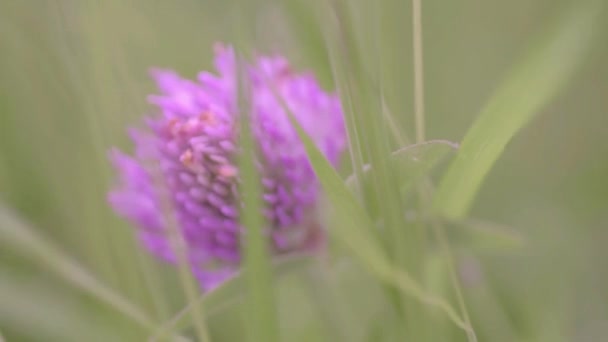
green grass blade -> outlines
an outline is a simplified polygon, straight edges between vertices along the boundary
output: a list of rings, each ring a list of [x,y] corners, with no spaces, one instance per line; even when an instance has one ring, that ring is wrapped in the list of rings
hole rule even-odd
[[[451,219],[460,219],[466,215],[483,181],[511,138],[548,102],[563,88],[585,56],[590,44],[598,6],[578,4],[568,12],[568,16],[557,25],[511,72],[505,81],[496,92],[464,138],[460,151],[439,186],[433,205],[436,212]]]
[[[328,231],[333,238],[345,246],[348,251],[372,274],[384,283],[394,286],[404,293],[426,304],[437,307],[445,312],[448,317],[458,326],[468,332],[473,330],[458,314],[448,302],[441,298],[427,292],[403,268],[395,267],[381,247],[379,241],[373,237],[370,227],[374,226],[368,216],[335,170],[318,149],[290,112],[289,118],[296,129],[300,138],[303,142],[314,171],[320,182],[327,198],[331,209],[331,214],[328,218]]]
[[[247,285],[246,280],[242,272],[230,279],[217,288],[199,297],[195,303],[191,303],[178,312],[169,320],[160,325],[158,330],[151,336],[150,341],[157,341],[173,332],[182,330],[190,326],[192,322],[188,319],[190,311],[193,309],[192,305],[200,306],[205,308],[205,318],[208,319],[213,316],[222,312],[233,305],[243,301]],[[273,260],[273,270],[277,276],[299,269],[309,267],[315,260],[308,255],[294,255]]]
[[[268,242],[268,236],[265,231],[267,224],[262,214],[263,204],[262,199],[261,177],[257,169],[255,159],[255,144],[250,123],[251,108],[249,98],[250,90],[244,62],[239,64],[239,91],[238,98],[241,123],[240,133],[242,152],[239,162],[239,166],[241,181],[240,188],[243,204],[241,211],[241,222],[246,232],[241,242],[244,257],[243,270],[247,285],[247,318],[248,338],[252,341],[278,341],[279,338],[276,307],[273,288],[273,279]]]
[[[57,291],[44,282],[44,278],[34,276],[30,277],[17,276],[10,273],[3,273],[0,279],[0,325],[5,325],[31,336],[44,337],[45,340],[65,341],[98,341],[121,340],[128,338],[129,334],[114,328],[111,323],[105,324],[100,322],[100,313],[85,303],[79,302],[68,292]],[[135,334],[131,333],[130,338],[141,338],[141,332]]]
[[[123,314],[147,329],[153,329],[155,325],[145,312],[98,280],[83,267],[40,236],[14,213],[0,204],[0,245],[4,248],[11,249],[27,258],[35,259],[63,278],[75,287],[80,289],[112,307],[117,311]]]
[[[431,140],[420,143],[409,145],[392,152],[390,161],[392,169],[398,170],[398,178],[400,182],[400,189],[405,190],[418,180],[425,176],[436,166],[445,159],[448,155],[452,155],[454,151],[458,149],[458,144],[445,140]],[[354,173],[346,178],[345,183],[351,191],[356,191],[356,177]],[[369,163],[364,166],[364,176],[368,176],[373,170]]]

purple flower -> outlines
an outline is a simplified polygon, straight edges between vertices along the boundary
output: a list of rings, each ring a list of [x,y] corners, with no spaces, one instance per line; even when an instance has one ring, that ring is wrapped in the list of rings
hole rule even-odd
[[[217,44],[215,63],[219,76],[206,72],[199,73],[197,81],[185,80],[172,71],[156,70],[152,72],[162,94],[149,96],[149,101],[158,107],[160,113],[147,120],[148,130],[131,130],[131,137],[137,147],[133,157],[114,149],[111,158],[120,175],[119,186],[108,194],[114,210],[137,225],[140,239],[153,254],[166,261],[175,263],[177,259],[168,237],[170,224],[167,212],[173,216],[186,244],[188,261],[204,289],[213,288],[235,272],[240,264],[240,238],[244,228],[239,225],[239,173],[235,159],[239,153],[235,55],[232,48]],[[324,239],[315,215],[319,186],[304,150],[277,96],[281,96],[293,114],[331,163],[336,164],[346,142],[341,106],[337,96],[322,91],[312,74],[294,73],[283,57],[260,57],[253,66],[247,66],[251,87],[251,129],[257,144],[257,163],[262,177],[264,208],[270,245],[274,254],[309,251],[319,247]]]

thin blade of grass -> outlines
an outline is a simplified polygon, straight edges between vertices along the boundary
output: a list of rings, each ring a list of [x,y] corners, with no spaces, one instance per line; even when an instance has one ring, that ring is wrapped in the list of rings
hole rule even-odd
[[[400,189],[405,190],[422,177],[427,175],[429,171],[439,164],[451,152],[458,149],[458,144],[445,140],[431,140],[420,143],[409,145],[399,149],[391,153],[391,168],[399,171]],[[355,190],[355,175],[352,174],[346,178],[345,184],[353,191]],[[369,163],[364,166],[364,177],[373,171],[372,167]]]
[[[100,300],[140,325],[148,329],[153,329],[155,325],[145,312],[98,280],[82,266],[36,233],[36,231],[14,213],[0,204],[0,242],[4,248],[11,249],[25,257],[33,259],[44,265],[74,286]]]
[[[100,313],[84,303],[77,302],[69,292],[64,293],[50,288],[40,277],[27,277],[17,276],[4,272],[0,278],[0,324],[10,326],[12,330],[23,331],[27,335],[32,332],[32,325],[35,321],[35,334],[49,340],[65,341],[90,340],[98,341],[124,339],[128,337],[115,329],[110,325],[100,324]],[[134,339],[136,335],[142,336],[140,332],[130,336]]]
[[[205,320],[204,308],[198,305],[194,305],[201,291],[195,278],[193,265],[191,265],[189,258],[190,254],[188,242],[180,226],[173,203],[170,197],[170,191],[167,183],[160,173],[160,167],[157,167],[152,174],[152,176],[158,188],[161,192],[160,199],[160,206],[163,216],[166,221],[166,227],[165,238],[169,241],[169,245],[176,259],[176,263],[179,282],[184,293],[188,304],[193,309],[188,313],[191,319],[198,339],[204,342],[210,342],[211,338]]]
[[[321,29],[315,20],[314,10],[310,7],[310,2],[305,0],[295,0],[291,1],[274,1],[283,8],[292,29],[296,43],[302,52],[314,65],[319,72],[315,74],[325,83],[333,82],[327,61],[329,57],[325,45]]]
[[[419,243],[416,232],[406,225],[400,212],[402,205],[396,184],[396,173],[388,166],[390,153],[389,138],[385,135],[386,126],[384,121],[379,119],[369,113],[381,113],[383,108],[381,83],[379,70],[380,64],[378,23],[379,19],[377,4],[352,1],[328,0],[325,7],[326,41],[332,70],[345,111],[345,120],[348,134],[349,148],[357,188],[363,207],[371,217],[378,217],[386,228],[383,234],[376,227],[369,226],[372,236],[382,242],[392,260],[396,261],[400,267],[405,268],[415,276],[417,275],[417,264],[423,244]],[[416,311],[417,303],[412,303],[399,291],[391,286],[386,286],[385,291],[390,298],[398,314],[404,316],[406,311]],[[368,176],[368,181],[364,182],[362,174],[365,161],[371,162],[376,170]],[[396,334],[405,339],[405,328],[395,325]],[[409,315],[413,318],[407,321],[415,326],[418,315]],[[364,12],[366,20],[361,20]]]
[[[380,242],[372,236],[370,228],[373,224],[354,196],[348,189],[336,171],[317,148],[312,140],[298,123],[280,97],[282,104],[305,147],[309,159],[314,171],[322,186],[331,208],[331,215],[329,215],[329,233],[336,240],[345,246],[361,265],[383,282],[393,286],[423,303],[440,308],[457,326],[468,332],[473,330],[458,314],[448,302],[441,298],[427,292],[403,269],[392,265],[388,257],[380,246]]]
[[[160,325],[158,330],[150,337],[150,341],[158,341],[172,332],[178,331],[186,328],[192,323],[187,319],[189,312],[193,309],[192,305],[197,305],[206,308],[205,313],[207,319],[242,301],[247,287],[246,280],[242,271],[213,290],[200,296],[195,303],[190,303],[176,314],[169,320]],[[298,269],[308,266],[313,263],[313,259],[308,255],[295,255],[282,258],[273,261],[273,270],[277,276]]]
[[[248,338],[252,341],[278,341],[279,337],[277,319],[277,312],[273,290],[273,279],[266,228],[267,224],[262,215],[262,191],[259,173],[256,166],[255,155],[255,143],[250,124],[251,120],[250,89],[246,67],[243,58],[239,56],[239,62],[238,81],[239,85],[238,100],[241,126],[240,134],[242,153],[239,159],[239,166],[241,181],[240,188],[243,204],[241,211],[241,223],[245,228],[246,233],[242,242],[244,260],[243,269],[247,285],[247,320]]]
[[[416,141],[419,143],[425,140],[424,94],[423,57],[423,45],[421,4],[421,0],[412,0],[412,15],[413,37],[413,58],[414,80],[414,100],[415,114],[416,136]]]
[[[463,288],[468,297],[471,310],[478,317],[477,324],[480,335],[489,336],[501,336],[500,341],[508,341],[521,340],[521,336],[517,336],[518,334],[511,316],[507,314],[507,309],[495,292],[495,289],[488,282],[482,263],[473,256],[465,253],[460,262],[461,276],[464,282],[467,282],[467,286]]]
[[[567,16],[518,63],[488,103],[464,138],[460,151],[440,184],[434,200],[433,207],[436,212],[450,219],[460,219],[465,217],[483,181],[507,144],[518,131],[538,113],[541,108],[555,96],[573,74],[585,56],[591,42],[591,38],[599,9],[599,1],[575,5],[567,12]]]
[[[356,192],[362,202],[368,201],[364,189],[362,182],[362,176],[364,164],[364,150],[361,142],[362,138],[361,124],[358,116],[356,112],[355,96],[351,81],[346,66],[340,61],[349,60],[342,58],[347,55],[346,51],[348,42],[351,37],[346,32],[348,28],[337,11],[328,9],[338,6],[337,1],[328,1],[330,4],[326,6],[319,5],[317,9],[319,21],[325,23],[323,33],[331,68],[332,76],[337,87],[344,113],[344,117],[347,133],[351,165],[353,171],[355,176]],[[358,56],[354,54],[350,63],[354,64],[358,64]]]
[[[145,20],[140,21],[138,16],[140,0],[120,1],[109,0],[102,3],[87,1],[72,4],[59,1],[48,2],[48,14],[57,25],[57,34],[52,36],[52,46],[63,66],[61,75],[64,79],[62,83],[73,107],[51,116],[52,120],[60,120],[65,116],[74,127],[74,131],[82,131],[82,137],[69,139],[71,145],[63,148],[68,155],[83,155],[77,173],[71,173],[69,163],[63,166],[61,174],[57,181],[61,187],[57,192],[67,199],[56,204],[58,208],[68,213],[77,225],[85,224],[88,229],[74,229],[70,234],[82,249],[81,254],[100,277],[107,280],[118,291],[147,310],[154,309],[156,317],[164,317],[167,299],[160,285],[158,271],[139,247],[132,231],[119,224],[106,208],[105,194],[110,176],[106,157],[108,146],[118,143],[117,135],[123,136],[124,128],[115,114],[141,113],[150,108],[142,106],[141,94],[145,92],[135,77],[145,62],[141,61],[133,69],[128,45],[122,44],[114,33],[123,31],[128,26],[131,41],[148,42]],[[62,182],[70,177],[75,179],[74,191],[65,191]],[[103,23],[110,18],[113,22],[112,28]],[[78,204],[73,203],[77,194]],[[81,145],[72,143],[81,140]],[[71,34],[76,27],[77,34]]]

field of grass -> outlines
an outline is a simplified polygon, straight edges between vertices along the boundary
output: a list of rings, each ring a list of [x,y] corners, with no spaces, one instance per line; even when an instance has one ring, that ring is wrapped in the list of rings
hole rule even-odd
[[[608,229],[608,6],[604,0],[377,0],[175,0],[0,0],[0,341],[605,341],[608,337]],[[297,70],[312,70],[325,89],[339,92],[349,132],[349,149],[336,173],[303,131],[299,132],[324,193],[322,222],[329,240],[327,253],[276,260],[267,259],[262,239],[248,239],[243,273],[212,292],[201,294],[181,268],[159,262],[139,245],[131,225],[113,213],[105,197],[117,178],[107,154],[113,146],[132,152],[126,128],[139,125],[143,116],[154,111],[145,98],[156,89],[148,73],[151,67],[171,68],[192,79],[200,70],[212,70],[213,43],[231,43],[246,59],[263,52],[286,55]],[[260,226],[257,199],[249,196],[242,221],[253,231]],[[251,158],[243,158],[243,187],[256,194],[256,173]]]

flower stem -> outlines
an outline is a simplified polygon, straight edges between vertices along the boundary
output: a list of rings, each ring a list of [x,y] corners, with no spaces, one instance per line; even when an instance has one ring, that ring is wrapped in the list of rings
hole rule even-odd
[[[413,38],[413,53],[414,75],[414,98],[415,114],[416,136],[416,142],[420,143],[425,140],[425,129],[424,106],[424,90],[423,67],[423,53],[422,30],[421,1],[419,0],[412,0]]]

